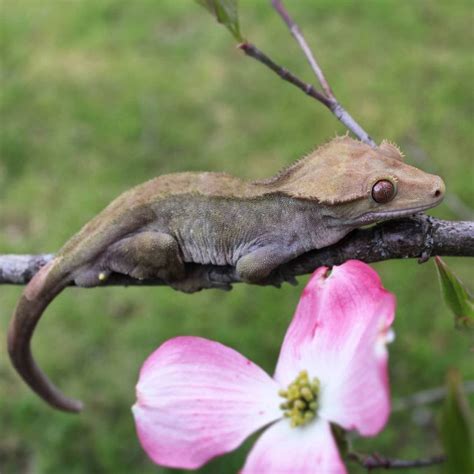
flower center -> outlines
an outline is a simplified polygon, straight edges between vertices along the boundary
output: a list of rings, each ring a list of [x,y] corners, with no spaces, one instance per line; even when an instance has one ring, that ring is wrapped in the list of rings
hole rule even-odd
[[[304,426],[316,417],[318,406],[318,397],[320,389],[320,384],[319,379],[315,377],[310,381],[306,370],[305,370],[300,372],[296,379],[290,384],[286,390],[280,390],[278,394],[287,400],[279,405],[283,411],[285,417],[289,418],[292,427]]]

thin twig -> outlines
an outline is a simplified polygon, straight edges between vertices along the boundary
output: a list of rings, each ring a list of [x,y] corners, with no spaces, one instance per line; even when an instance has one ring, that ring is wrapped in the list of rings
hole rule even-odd
[[[350,115],[338,102],[328,98],[312,85],[303,81],[285,68],[277,64],[269,57],[254,45],[247,42],[237,45],[246,55],[255,59],[263,64],[276,73],[282,79],[294,85],[306,94],[317,100],[327,107],[338,119],[362,141],[374,147],[377,146],[370,137],[355,121]]]
[[[415,468],[428,467],[443,463],[447,458],[443,455],[437,455],[429,458],[412,460],[408,460],[394,459],[383,456],[376,453],[372,454],[363,454],[355,452],[349,452],[347,455],[348,459],[356,462],[368,470],[379,469],[396,469]]]
[[[319,81],[322,87],[324,92],[329,99],[336,99],[332,90],[323,72],[304,37],[298,25],[291,18],[280,0],[272,0],[271,2],[273,6],[282,18],[288,27],[291,33],[303,51],[312,69]]]
[[[342,106],[335,96],[319,64],[304,37],[299,27],[291,17],[280,0],[271,0],[272,5],[281,17],[288,27],[292,35],[298,43],[317,78],[324,92],[324,96],[330,105],[325,104],[341,122],[359,138],[363,142],[368,144],[373,147],[378,146],[369,135]]]
[[[394,401],[392,407],[392,413],[416,407],[441,401],[446,397],[447,391],[447,387],[437,387],[430,389],[424,390],[399,399]],[[470,393],[474,393],[474,380],[463,382],[463,388],[466,394]]]
[[[237,46],[246,53],[245,54],[257,60],[269,68],[284,80],[289,82],[297,87],[308,95],[319,101],[329,109],[331,110],[331,104],[329,99],[312,85],[301,80],[285,68],[276,64],[273,60],[251,43],[242,43]]]

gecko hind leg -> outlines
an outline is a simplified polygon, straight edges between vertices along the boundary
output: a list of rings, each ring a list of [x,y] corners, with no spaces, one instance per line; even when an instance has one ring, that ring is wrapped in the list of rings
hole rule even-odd
[[[159,232],[145,231],[130,237],[125,238],[114,244],[107,251],[104,258],[104,267],[110,271],[125,274],[137,279],[159,278],[168,281],[178,280],[184,277],[184,264],[181,257],[179,247],[176,241],[171,235]]]

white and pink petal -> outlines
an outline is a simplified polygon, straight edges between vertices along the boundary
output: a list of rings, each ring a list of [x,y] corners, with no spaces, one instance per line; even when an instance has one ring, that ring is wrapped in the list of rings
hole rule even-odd
[[[340,457],[337,446],[331,432],[329,423],[321,419],[316,420],[303,427],[291,428],[288,419],[283,419],[268,428],[259,438],[249,454],[241,474],[346,474],[346,469]]]
[[[317,270],[304,290],[292,322],[285,337],[276,369],[275,378],[281,385],[289,385],[300,370],[307,370],[310,376],[319,378],[321,384],[320,405],[320,416],[347,429],[356,429],[363,435],[375,435],[385,424],[390,411],[387,366],[387,352],[384,344],[393,321],[395,309],[395,297],[384,289],[376,272],[366,264],[358,261],[349,261],[342,265],[333,267],[329,275],[325,267]]]
[[[137,402],[132,408],[135,419],[138,436],[145,451],[155,463],[165,466],[190,469],[198,468],[215,456],[231,451],[240,445],[250,434],[281,417],[282,413],[278,406],[281,401],[277,393],[280,387],[263,370],[234,350],[216,342],[196,337],[179,337],[165,342],[146,361],[141,370],[137,390]]]

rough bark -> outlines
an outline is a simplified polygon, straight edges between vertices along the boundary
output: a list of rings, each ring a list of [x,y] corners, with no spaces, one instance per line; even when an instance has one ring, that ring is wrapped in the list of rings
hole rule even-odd
[[[369,263],[392,259],[417,258],[421,261],[426,261],[431,255],[474,257],[474,222],[462,221],[445,221],[421,214],[409,218],[385,222],[369,228],[356,230],[336,245],[319,250],[309,252],[282,266],[266,280],[260,283],[264,285],[279,285],[283,280],[292,281],[297,276],[313,272],[316,268],[322,265],[330,266],[340,264],[349,259],[356,259]],[[39,255],[0,255],[0,284],[26,284],[41,267],[53,258],[53,253]],[[222,266],[187,264],[188,275],[185,286],[189,292],[207,288],[230,289],[231,284],[240,282],[235,270],[232,266]],[[123,275],[114,274],[101,285],[143,285],[152,286],[165,284],[161,279],[140,281]]]

